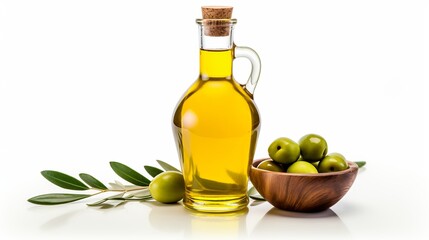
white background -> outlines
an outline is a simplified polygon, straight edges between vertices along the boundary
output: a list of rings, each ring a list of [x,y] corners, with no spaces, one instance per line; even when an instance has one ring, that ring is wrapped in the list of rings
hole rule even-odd
[[[348,239],[428,237],[429,233],[424,227],[428,212],[428,124],[429,11],[427,1],[384,1],[378,0],[344,1],[339,0],[309,1],[115,1],[103,0],[45,1],[0,0],[0,144],[1,178],[0,235],[7,239],[66,238],[96,238],[121,237],[143,239],[148,235],[176,239],[185,237],[196,239],[216,233],[231,237],[278,236],[283,237],[318,237]],[[25,199],[43,193],[64,191],[46,181],[39,172],[48,168],[76,176],[81,172],[91,173],[105,183],[118,179],[109,166],[108,161],[120,161],[144,173],[142,165],[156,165],[156,158],[179,166],[171,128],[171,117],[177,101],[198,76],[198,45],[196,19],[201,16],[200,5],[234,5],[234,17],[238,19],[235,33],[235,44],[249,46],[258,52],[262,60],[262,74],[254,96],[263,121],[255,158],[267,157],[267,146],[277,137],[284,136],[297,140],[303,135],[312,132],[322,135],[328,142],[330,151],[342,152],[349,160],[367,160],[367,167],[361,171],[349,193],[329,211],[318,215],[296,215],[278,212],[267,203],[249,207],[249,212],[236,218],[216,218],[192,216],[179,205],[159,206],[153,203],[131,203],[116,209],[95,210],[80,202],[64,206],[44,207],[31,205]],[[235,62],[234,74],[238,81],[245,82],[251,64],[241,59]]]

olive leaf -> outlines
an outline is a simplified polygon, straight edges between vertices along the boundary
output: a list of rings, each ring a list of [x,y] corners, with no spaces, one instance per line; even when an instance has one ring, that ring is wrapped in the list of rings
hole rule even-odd
[[[255,200],[258,200],[265,201],[264,197],[262,197],[258,191],[257,191],[255,187],[252,186],[248,191],[248,193],[249,197]]]
[[[243,177],[242,174],[238,174],[232,171],[228,170],[226,170],[227,175],[234,181],[234,183],[238,184],[242,181]]]
[[[150,166],[145,165],[144,167],[147,172],[153,177],[155,177],[159,174],[163,172],[164,172],[164,171],[158,168]]]
[[[222,192],[230,190],[238,189],[241,187],[237,184],[233,183],[226,183],[212,180],[200,177],[198,170],[197,169],[195,176],[194,175],[193,187],[195,187],[201,189],[206,189],[212,191],[217,191]]]
[[[54,184],[58,186],[66,189],[75,190],[88,190],[89,188],[83,183],[77,179],[73,177],[63,173],[56,171],[49,170],[45,170],[40,173],[48,180]]]
[[[152,198],[150,194],[149,189],[145,189],[143,190],[137,190],[135,194],[127,193],[124,192],[119,194],[108,197],[92,203],[86,205],[93,207],[96,206],[102,207],[107,205],[104,203],[110,200],[115,201],[140,201],[150,199]]]
[[[92,206],[90,207],[95,206],[99,206],[110,199],[106,198],[103,198],[105,199],[102,199],[98,201],[91,203],[87,204],[87,206]]]
[[[174,171],[181,172],[181,171],[169,164],[165,162],[160,160],[156,160],[158,163],[164,170],[169,171]]]
[[[129,197],[142,198],[147,198],[147,197],[151,198],[150,190],[148,189],[144,189],[142,190],[134,192],[130,197],[129,195]]]
[[[115,181],[115,183],[109,183],[109,186],[110,184],[112,190],[126,191],[124,190],[126,190],[126,186],[119,182],[120,181]]]
[[[357,164],[359,168],[360,168],[366,165],[366,161],[356,161],[355,163]]]
[[[94,177],[90,175],[85,173],[83,173],[79,174],[79,176],[82,180],[90,186],[97,189],[106,190],[107,188],[106,186]]]
[[[108,200],[111,200],[127,201],[139,201],[153,198],[150,196],[145,196],[147,197],[142,197],[136,198],[132,197],[128,198],[123,197],[119,198],[112,198]]]
[[[140,186],[147,186],[150,184],[150,180],[149,180],[145,177],[136,171],[125,165],[121,163],[112,161],[110,164],[111,168],[113,169],[115,173],[125,180],[133,184]]]
[[[125,194],[123,193],[119,193],[121,194],[114,195],[100,200],[93,203],[87,204],[89,206],[98,206],[105,202],[114,198],[119,198],[123,196]]]
[[[49,194],[46,194],[33,197],[27,200],[30,202],[34,204],[45,205],[54,205],[68,203],[83,199],[91,196],[93,195],[87,194],[77,194],[57,193],[53,193]]]

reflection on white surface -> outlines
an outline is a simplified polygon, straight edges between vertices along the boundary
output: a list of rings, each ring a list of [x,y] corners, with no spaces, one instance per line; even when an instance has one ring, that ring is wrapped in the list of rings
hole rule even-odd
[[[301,238],[309,238],[319,239],[323,236],[329,236],[330,239],[337,237],[343,239],[351,238],[350,233],[346,226],[333,210],[329,209],[321,212],[313,213],[304,213],[285,211],[272,207],[257,224],[250,234],[254,237],[261,237],[269,235],[272,236],[298,236]]]
[[[149,216],[148,216],[151,227],[160,231],[161,232],[179,233],[183,232],[184,239],[219,239],[220,237],[223,239],[238,239],[246,236],[246,217],[249,210],[248,208],[238,212],[221,214],[200,213],[195,211],[187,210],[179,204],[169,205],[163,204],[156,202],[145,202],[150,208]]]
[[[392,230],[401,238],[412,230],[419,231],[419,226],[410,227],[403,224],[412,219],[401,213],[401,220],[396,210],[382,218],[378,212],[389,213],[378,204],[375,208],[356,201],[345,199],[333,208],[317,213],[300,213],[278,210],[265,201],[251,201],[246,211],[230,214],[204,214],[187,210],[180,204],[162,204],[154,201],[136,202],[130,202],[113,207],[106,207],[98,208],[85,206],[85,201],[59,206],[36,206],[23,202],[10,208],[6,215],[2,215],[7,222],[2,234],[7,234],[5,239],[101,239],[106,240],[122,238],[131,239],[250,239],[264,240],[279,239],[364,239],[382,238],[386,231],[385,226],[395,226]],[[380,216],[372,219],[366,216]],[[390,220],[390,225],[382,225]]]
[[[190,219],[185,209],[178,204],[164,204],[154,201],[149,201],[144,204],[150,207],[150,211],[148,215],[149,222],[151,227],[161,232],[170,232],[176,233],[180,232],[189,225]]]
[[[54,217],[43,223],[40,227],[41,230],[47,231],[55,229],[65,225],[71,218],[76,217],[77,214],[83,210],[71,210],[66,212],[65,212]]]
[[[246,237],[247,233],[246,218],[247,218],[249,209],[245,208],[244,210],[238,212],[221,214],[214,214],[190,212],[191,214],[191,221],[190,228],[185,231],[185,239],[241,239]]]

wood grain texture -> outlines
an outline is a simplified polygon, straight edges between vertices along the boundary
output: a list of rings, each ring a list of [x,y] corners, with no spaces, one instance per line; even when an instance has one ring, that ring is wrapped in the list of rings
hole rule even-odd
[[[264,198],[274,206],[280,209],[291,211],[306,212],[316,212],[326,210],[338,202],[348,191],[352,185],[357,175],[358,167],[354,162],[347,161],[350,167],[346,170],[338,172],[311,174],[300,174],[277,172],[273,172],[255,168],[260,162],[267,159],[255,160],[252,165],[250,173],[250,179],[253,185]]]

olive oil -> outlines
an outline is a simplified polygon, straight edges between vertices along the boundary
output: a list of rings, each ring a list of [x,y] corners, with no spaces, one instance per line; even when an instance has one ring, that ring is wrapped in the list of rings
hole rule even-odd
[[[249,167],[253,159],[260,123],[258,111],[250,94],[232,78],[232,70],[233,50],[206,50],[200,49],[200,76],[185,94],[176,109],[173,120],[173,127],[185,181],[186,190],[184,205],[189,208],[203,211],[216,212],[234,211],[246,207],[248,200],[246,193],[247,189]]]

